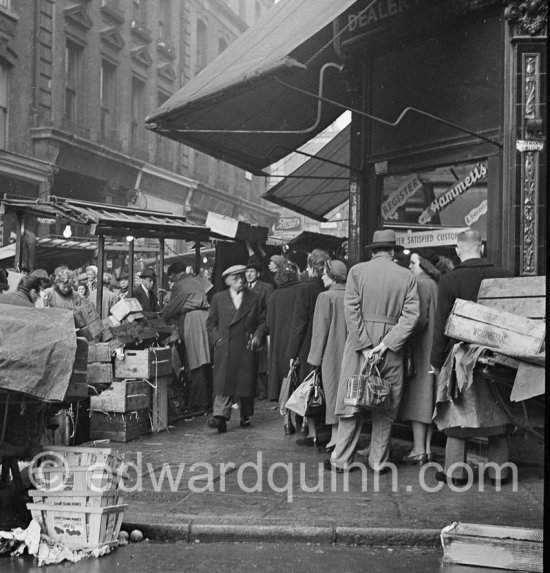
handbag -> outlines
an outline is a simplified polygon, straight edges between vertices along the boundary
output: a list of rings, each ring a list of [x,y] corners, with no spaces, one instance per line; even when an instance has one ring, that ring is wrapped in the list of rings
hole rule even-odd
[[[416,375],[416,367],[412,355],[412,351],[410,346],[406,346],[403,352],[404,376],[405,380],[414,378]]]
[[[364,365],[358,375],[351,375],[346,382],[346,393],[343,400],[344,405],[353,406],[363,410],[387,410],[390,405],[390,385],[389,381],[381,377],[377,363],[380,360],[372,356],[366,360]]]
[[[325,406],[324,393],[320,384],[319,372],[315,370],[310,373],[291,395],[285,405],[286,408],[291,410],[301,416],[312,416],[321,413]]]
[[[297,362],[293,362],[295,363],[290,367],[288,374],[283,378],[280,391],[279,398],[279,411],[282,416],[286,416],[287,412],[286,404],[289,398],[289,396],[295,389],[298,384],[298,379],[297,375],[296,370],[298,366]]]

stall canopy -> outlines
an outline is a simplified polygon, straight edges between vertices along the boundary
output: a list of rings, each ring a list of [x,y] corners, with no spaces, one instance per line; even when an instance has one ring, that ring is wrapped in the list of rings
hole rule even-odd
[[[350,126],[348,125],[327,144],[313,157],[307,160],[288,177],[279,182],[262,196],[266,200],[311,218],[321,221],[326,221],[325,215],[349,199],[349,158]]]
[[[301,252],[308,253],[317,248],[335,252],[342,247],[343,243],[348,239],[345,237],[339,237],[332,235],[325,234],[308,231],[304,231],[288,242],[288,247],[295,252]]]
[[[52,197],[42,200],[33,200],[6,197],[0,200],[0,215],[7,209],[11,209],[30,215],[60,219],[66,221],[89,226],[92,235],[100,236],[125,237],[130,236],[137,237],[168,238],[200,241],[209,239],[209,227],[190,222],[184,217],[161,212],[143,210],[117,205],[103,204]]]
[[[296,91],[282,82],[316,93],[348,106],[348,94],[337,65],[341,64],[333,48],[333,22],[356,0],[281,0],[268,11],[265,16],[236,40],[210,64],[156,110],[146,118],[148,128],[162,135],[183,143],[259,175],[264,175],[263,169],[295,150],[332,123],[343,112],[340,108]]]

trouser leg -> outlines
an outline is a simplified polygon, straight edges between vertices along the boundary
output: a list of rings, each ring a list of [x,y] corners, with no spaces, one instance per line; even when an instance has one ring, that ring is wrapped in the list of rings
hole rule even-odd
[[[344,468],[349,464],[353,462],[354,454],[359,440],[362,427],[362,416],[358,414],[351,417],[341,417],[338,426],[338,432],[336,438],[336,444],[330,459],[332,464],[337,467]]]
[[[509,440],[507,435],[488,436],[488,461],[501,466],[509,461]],[[509,476],[510,469],[506,467],[499,477],[495,473],[495,469],[490,466],[488,468],[487,474],[489,478],[494,479],[498,477],[501,479],[505,479]]]
[[[267,373],[258,373],[257,378],[257,395],[260,400],[267,398]]]
[[[228,420],[230,419],[231,415],[231,408],[233,401],[231,396],[217,395],[214,399],[213,412],[213,416],[220,416]]]
[[[240,397],[240,414],[241,418],[248,417],[246,418],[253,416],[254,412],[254,397],[245,397],[247,398]]]
[[[372,410],[372,426],[370,447],[369,458],[368,458],[370,467],[375,470],[378,471],[383,464],[389,460],[391,437],[392,422],[385,413]]]
[[[189,402],[191,407],[196,408],[202,408],[207,409],[211,407],[212,401],[212,371],[210,365],[205,365],[190,371],[189,375],[190,379],[190,385]]]
[[[466,463],[467,455],[467,439],[447,437],[445,452],[445,473],[448,477],[452,477],[461,479],[467,477],[464,467],[459,466],[450,472],[449,468],[456,463]]]

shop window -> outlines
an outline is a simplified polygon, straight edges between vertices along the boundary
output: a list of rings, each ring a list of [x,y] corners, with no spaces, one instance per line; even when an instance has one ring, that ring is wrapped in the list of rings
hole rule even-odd
[[[117,103],[116,82],[116,66],[107,61],[103,61],[101,67],[100,81],[101,99],[101,131],[102,137],[108,140],[116,139],[117,135],[117,110],[116,101]]]
[[[428,228],[447,227],[457,228],[469,226],[478,230],[486,240],[487,235],[487,182],[488,176],[487,161],[482,160],[474,163],[458,164],[383,177],[381,209],[382,221],[385,226]]]
[[[4,149],[7,145],[8,123],[8,79],[8,67],[0,63],[0,149]]]

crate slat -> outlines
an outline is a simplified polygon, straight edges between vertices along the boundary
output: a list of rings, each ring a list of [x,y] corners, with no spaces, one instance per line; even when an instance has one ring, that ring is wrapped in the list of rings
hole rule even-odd
[[[90,405],[92,409],[121,413],[149,408],[151,404],[151,397],[152,389],[150,384],[142,380],[114,380],[110,387],[105,390],[98,395],[90,397]]]

